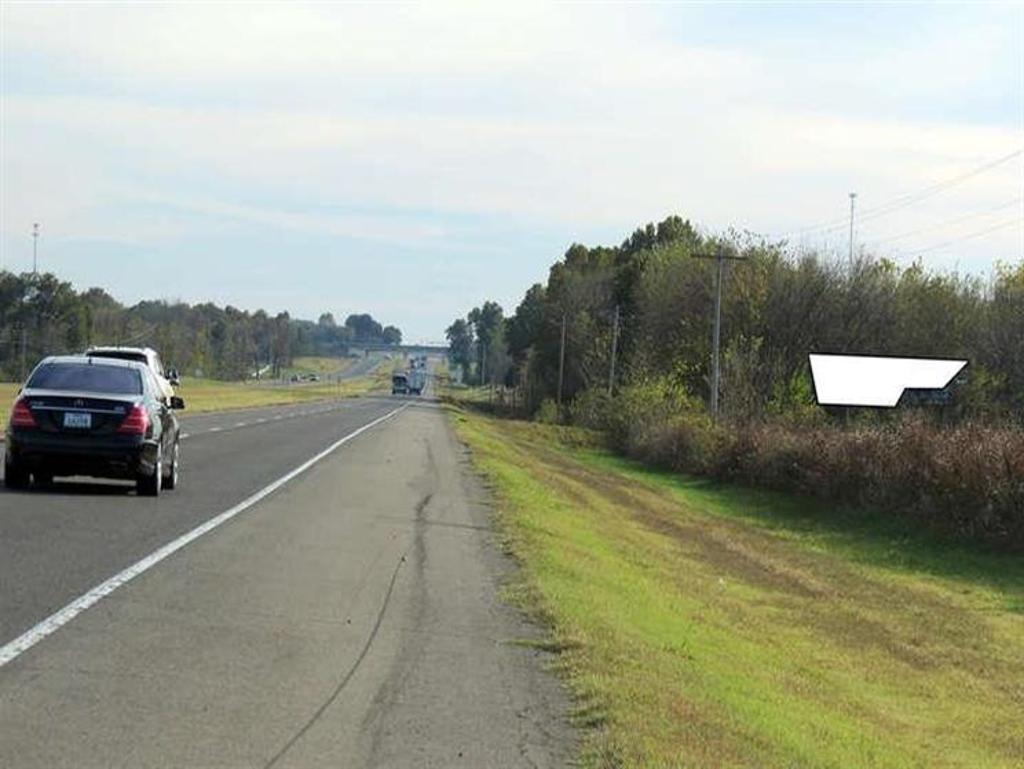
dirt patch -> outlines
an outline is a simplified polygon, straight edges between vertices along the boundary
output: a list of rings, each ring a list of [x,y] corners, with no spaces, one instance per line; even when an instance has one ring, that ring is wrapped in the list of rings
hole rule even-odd
[[[838,606],[831,606],[826,610],[811,610],[801,613],[804,624],[825,632],[836,643],[850,649],[859,650],[877,649],[907,665],[919,670],[924,670],[936,667],[938,663],[924,652],[916,649],[898,638],[896,633],[884,624]]]

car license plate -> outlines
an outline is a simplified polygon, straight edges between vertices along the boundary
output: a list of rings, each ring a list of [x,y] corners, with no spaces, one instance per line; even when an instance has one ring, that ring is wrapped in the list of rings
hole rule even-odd
[[[68,428],[87,429],[91,428],[91,414],[78,412],[65,412],[63,423],[64,427]]]

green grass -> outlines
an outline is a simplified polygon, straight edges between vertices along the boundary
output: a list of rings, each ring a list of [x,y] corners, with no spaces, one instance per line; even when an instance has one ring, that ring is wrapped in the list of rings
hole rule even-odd
[[[281,376],[287,378],[294,374],[315,374],[322,376],[342,372],[350,367],[355,363],[357,359],[349,358],[327,357],[299,357],[292,360],[292,365],[281,370]]]
[[[14,398],[20,385],[13,383],[0,383],[0,418],[5,426]]]
[[[548,623],[551,636],[535,642],[559,650],[557,665],[576,697],[575,719],[583,728],[581,764],[596,767],[1016,767],[1024,765],[1024,568],[1019,558],[971,550],[916,535],[883,518],[823,510],[820,504],[787,496],[719,486],[645,469],[574,439],[578,434],[542,425],[499,420],[453,409],[455,427],[495,489],[503,538],[523,567],[509,595]]]
[[[388,392],[390,387],[390,372],[378,370],[370,375],[332,383],[325,382],[304,384],[297,386],[268,386],[255,383],[228,382],[190,377],[186,377],[176,391],[186,402],[186,413],[206,412],[324,400]],[[12,383],[0,383],[0,412],[5,425],[18,385]]]
[[[324,382],[304,384],[296,386],[271,386],[191,378],[186,378],[176,391],[185,400],[187,413],[225,410],[323,400],[385,392],[390,384],[390,375],[385,372],[376,372],[370,375],[331,383]]]

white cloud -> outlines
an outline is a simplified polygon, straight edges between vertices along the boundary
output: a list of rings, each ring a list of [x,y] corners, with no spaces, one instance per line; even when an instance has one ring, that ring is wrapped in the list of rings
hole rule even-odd
[[[142,214],[124,222],[108,216],[122,202],[297,231],[312,230],[384,243],[443,242],[459,235],[449,216],[498,216],[523,228],[540,227],[566,232],[566,241],[594,232],[627,231],[639,222],[677,211],[717,228],[732,225],[775,233],[843,215],[848,189],[857,189],[868,206],[955,175],[1021,144],[1020,126],[980,113],[946,119],[936,105],[961,101],[995,81],[1020,83],[1019,74],[995,68],[996,55],[1021,48],[1020,27],[995,24],[987,15],[975,24],[938,24],[858,60],[855,40],[823,41],[794,52],[767,45],[711,43],[664,30],[658,13],[639,7],[502,3],[387,5],[205,4],[4,5],[1,31],[4,63],[2,229],[18,231],[38,217],[53,231],[135,241],[172,240],[186,219]],[[945,196],[864,233],[878,238],[999,202],[1020,192],[1019,169],[1011,164]],[[968,255],[1003,254],[1017,245],[1017,233],[1006,231],[970,245]],[[385,212],[381,214],[330,213],[329,208]],[[435,212],[437,225],[408,213]],[[674,11],[697,24],[685,5]]]
[[[409,72],[411,64],[419,72],[463,74],[477,66],[495,70],[529,61],[537,50],[558,48],[577,29],[590,27],[586,16],[568,8],[530,3],[321,4],[220,2],[88,5],[11,5],[7,10],[5,45],[15,57],[38,50],[121,77],[132,71],[158,79],[207,78],[216,80],[324,72],[372,71],[375,76]]]

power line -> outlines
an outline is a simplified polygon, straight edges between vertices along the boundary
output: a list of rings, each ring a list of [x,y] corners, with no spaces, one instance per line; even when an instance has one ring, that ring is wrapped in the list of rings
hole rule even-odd
[[[935,183],[917,191],[901,195],[872,207],[862,209],[859,218],[861,222],[877,218],[926,199],[1010,161],[1024,154],[1024,147],[943,181]],[[847,225],[847,218],[843,217],[812,227],[801,228],[795,232],[789,233],[804,235],[841,229]]]
[[[914,255],[919,255],[943,248],[947,246],[967,240],[982,236],[989,233],[1017,225],[1024,224],[1024,220],[1015,218],[978,231],[977,231],[916,251]]]
[[[990,208],[974,212],[934,225],[915,229],[893,236],[867,241],[872,246],[899,240],[936,229],[941,229],[981,216],[985,216],[1015,205],[1021,202],[1023,198],[1019,196],[1013,199]]]
[[[867,210],[862,214],[862,220],[869,217],[873,218],[921,201],[963,182],[982,174],[1019,156],[1024,153],[1024,149],[1019,149],[1009,154],[945,181],[934,184],[915,193],[907,194],[886,203]]]
[[[155,333],[156,326],[152,324],[146,324],[146,328],[130,337],[126,339],[118,341],[118,346],[129,346]]]

